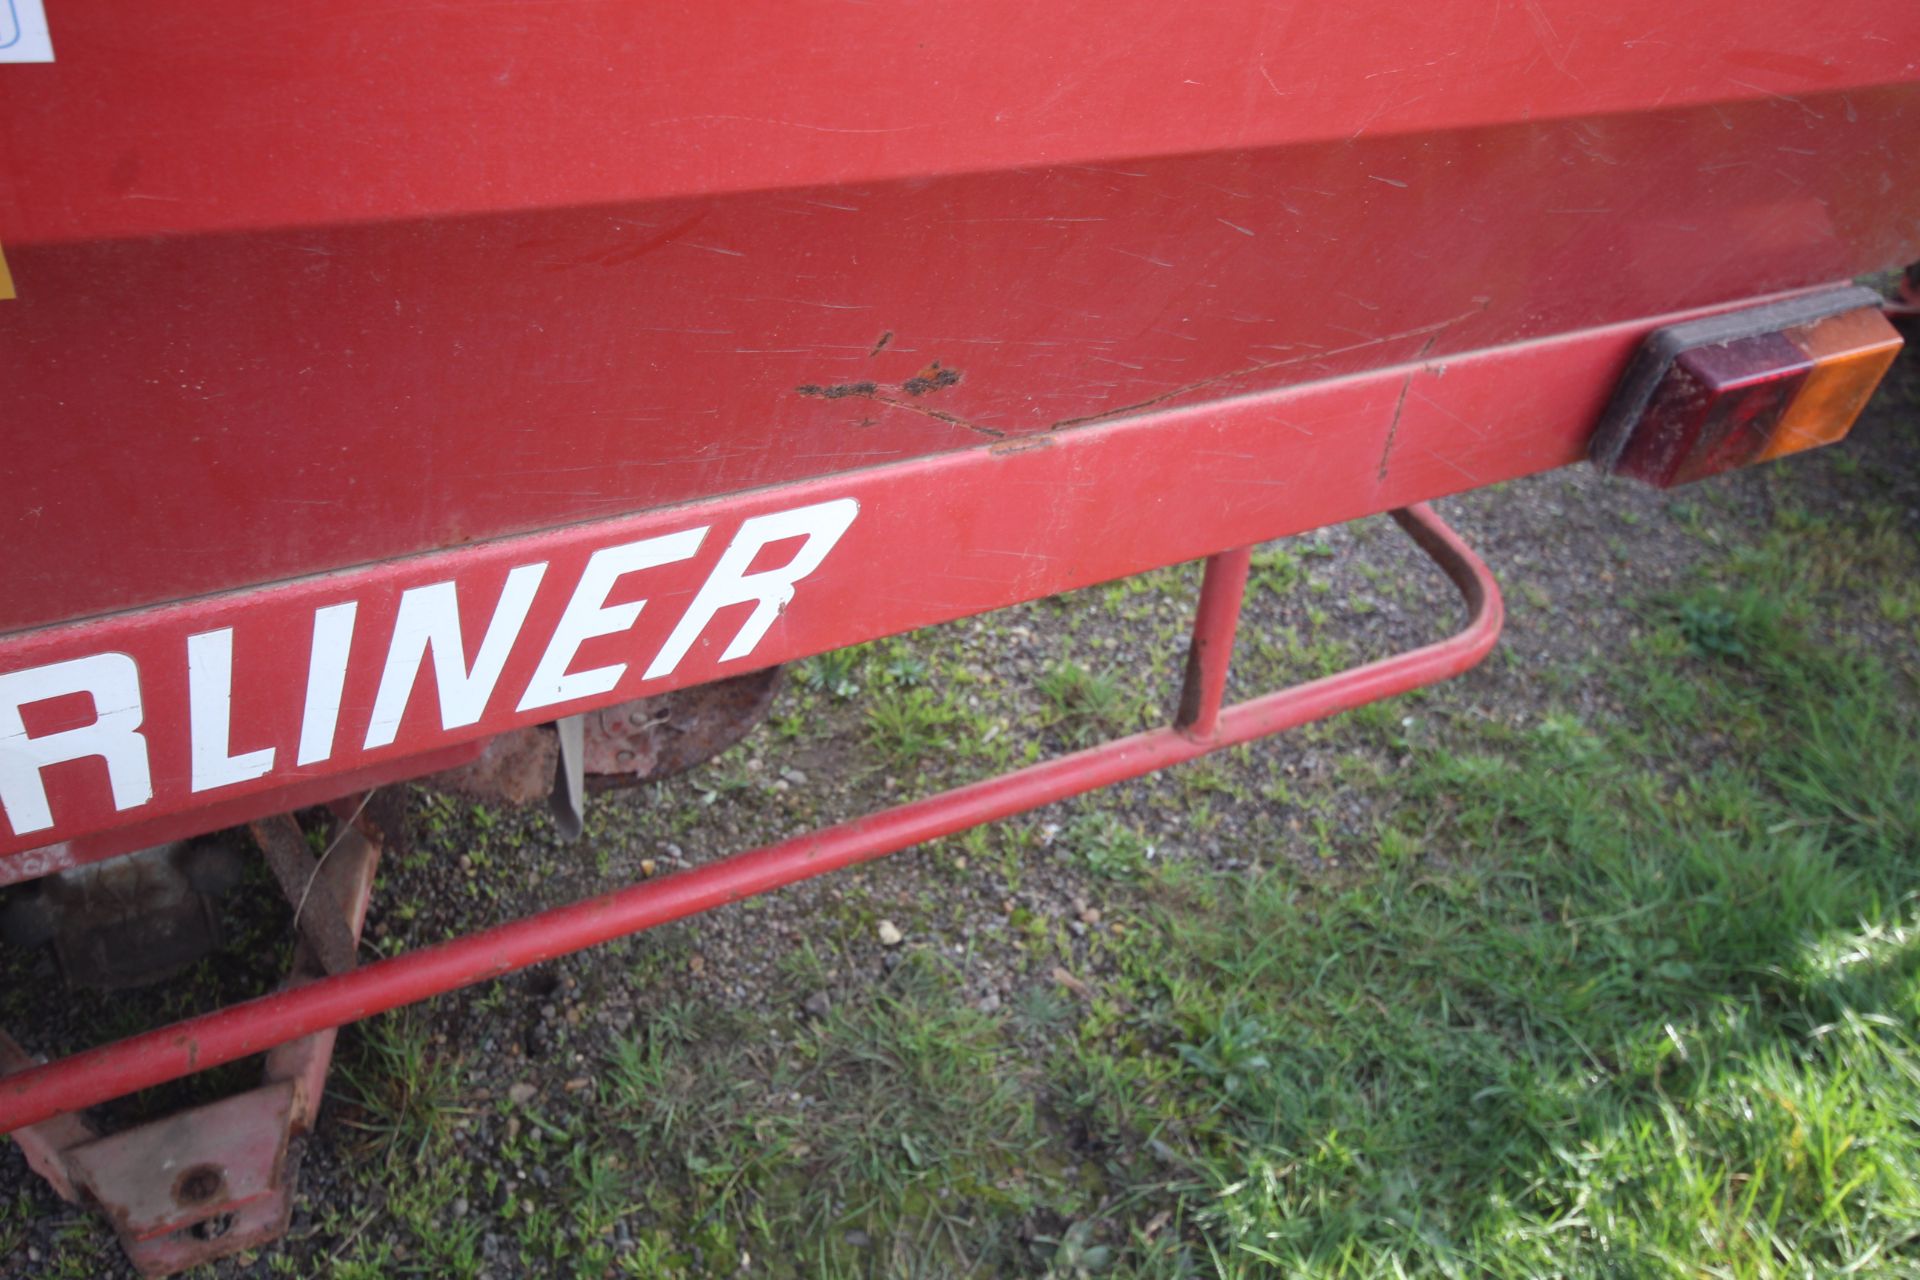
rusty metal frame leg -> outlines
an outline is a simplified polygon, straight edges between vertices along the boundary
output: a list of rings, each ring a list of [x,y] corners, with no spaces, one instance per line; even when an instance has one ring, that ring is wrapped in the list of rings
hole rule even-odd
[[[250,823],[249,829],[294,911],[294,927],[327,973],[342,973],[354,967],[358,936],[350,929],[347,917],[328,880],[319,874],[320,867],[308,846],[304,832],[291,814],[279,814]]]
[[[145,1276],[166,1276],[270,1242],[286,1232],[295,1191],[297,1154],[290,1142],[312,1130],[338,1031],[329,1028],[274,1046],[267,1056],[261,1087],[103,1137],[75,1113],[57,1115],[15,1132],[32,1166],[66,1201],[96,1206],[111,1222],[131,1263]],[[347,936],[349,965],[364,921],[381,846],[374,832],[354,823],[357,807],[336,806],[341,828],[328,855],[306,876],[313,894],[325,894]],[[313,933],[304,934],[284,989],[290,991],[327,975]],[[0,1032],[0,1078],[33,1068],[34,1060]],[[315,863],[290,817],[290,835],[310,867]]]
[[[20,1146],[31,1169],[51,1185],[61,1198],[71,1203],[79,1203],[81,1198],[64,1158],[64,1151],[94,1139],[97,1135],[90,1125],[78,1115],[63,1114],[54,1116],[14,1131],[11,1138]],[[39,1061],[4,1032],[0,1030],[0,1076],[10,1075],[37,1066]]]
[[[1152,730],[596,897],[556,908],[196,1017],[0,1079],[0,1133],[8,1131],[420,1000],[989,822],[1452,677],[1477,664],[1496,644],[1504,618],[1498,586],[1482,561],[1424,504],[1391,513],[1454,583],[1469,609],[1467,626],[1443,641],[1219,709],[1208,726],[1210,690],[1223,687],[1230,639],[1220,620],[1235,566],[1217,559],[1216,589],[1199,625],[1195,709],[1186,726]]]
[[[1250,566],[1251,548],[1242,547],[1213,555],[1206,563],[1187,660],[1183,686],[1174,722],[1175,728],[1201,741],[1216,733]]]

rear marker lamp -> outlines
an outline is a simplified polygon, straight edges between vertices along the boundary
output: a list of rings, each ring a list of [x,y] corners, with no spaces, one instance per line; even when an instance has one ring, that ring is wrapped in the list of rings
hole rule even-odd
[[[1737,467],[1835,442],[1846,435],[1898,352],[1903,341],[1883,315],[1879,295],[1865,288],[1849,287],[1659,329],[1643,345],[1611,402],[1593,443],[1591,457],[1603,471],[1669,488]]]

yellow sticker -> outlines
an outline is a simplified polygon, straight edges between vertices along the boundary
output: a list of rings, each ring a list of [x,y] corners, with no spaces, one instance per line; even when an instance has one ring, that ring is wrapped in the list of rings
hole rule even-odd
[[[0,248],[0,300],[14,299],[16,295],[10,273],[6,263],[3,248]]]

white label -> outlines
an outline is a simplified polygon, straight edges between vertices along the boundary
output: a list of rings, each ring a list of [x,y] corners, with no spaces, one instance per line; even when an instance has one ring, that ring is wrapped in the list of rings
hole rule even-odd
[[[42,0],[0,0],[0,63],[49,63],[55,61]]]

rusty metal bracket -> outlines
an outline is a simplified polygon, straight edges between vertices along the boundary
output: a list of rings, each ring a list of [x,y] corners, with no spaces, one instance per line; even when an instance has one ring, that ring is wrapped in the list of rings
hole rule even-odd
[[[560,750],[550,802],[558,834],[563,841],[570,842],[578,839],[584,830],[585,778],[585,716],[573,715],[554,722]]]
[[[276,1046],[267,1054],[261,1087],[103,1137],[78,1113],[57,1115],[13,1132],[31,1166],[65,1201],[97,1207],[113,1226],[131,1263],[146,1277],[165,1277],[269,1242],[284,1234],[290,1220],[299,1158],[291,1140],[312,1131],[338,1031],[327,1029]],[[339,919],[347,934],[349,964],[365,917],[381,843],[358,819],[361,808],[351,800],[334,806],[340,828],[331,852],[312,877],[312,894],[346,906]],[[283,990],[290,990],[327,976],[313,934],[304,935]],[[37,1060],[0,1031],[0,1078],[33,1068]],[[305,842],[289,816],[295,839]]]
[[[15,1131],[11,1136],[21,1148],[30,1168],[48,1182],[62,1199],[76,1203],[80,1199],[61,1153],[97,1137],[91,1126],[78,1114],[62,1114]],[[17,1073],[38,1065],[41,1060],[30,1054],[4,1031],[0,1031],[0,1077]]]
[[[583,719],[584,770],[589,787],[596,790],[638,785],[668,777],[694,767],[737,743],[767,716],[783,678],[783,668],[773,667],[586,713]]]
[[[293,922],[301,937],[312,947],[326,973],[343,973],[355,967],[358,938],[327,881],[320,876],[321,864],[316,860],[297,821],[287,813],[254,821],[248,826],[295,913]]]

